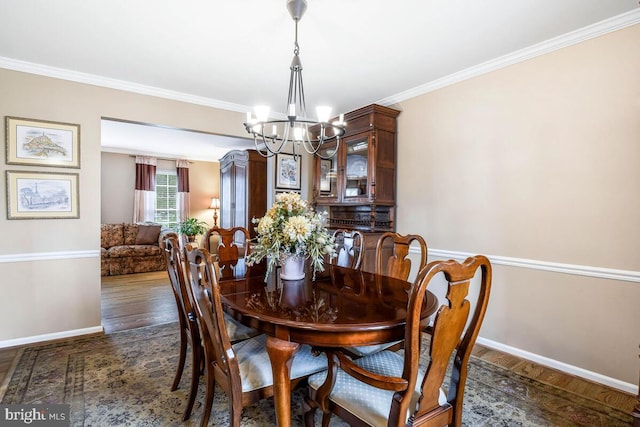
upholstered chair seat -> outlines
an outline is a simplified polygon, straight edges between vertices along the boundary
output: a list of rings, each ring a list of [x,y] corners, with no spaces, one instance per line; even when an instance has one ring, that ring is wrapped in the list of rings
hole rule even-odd
[[[336,381],[331,393],[329,399],[343,407],[366,423],[372,426],[386,426],[391,408],[392,399],[395,392],[374,387],[358,380],[339,369]],[[355,360],[354,364],[374,374],[378,374],[390,377],[401,377],[404,365],[404,358],[400,354],[390,351],[380,351],[374,354]],[[308,386],[316,390],[326,381],[327,372],[325,371],[313,375],[308,378]],[[418,378],[413,396],[413,401],[410,406],[414,407],[420,395],[420,390],[425,371],[421,365],[418,369]],[[440,388],[439,404],[443,406],[447,402],[445,393]]]
[[[270,360],[266,350],[266,335],[262,334],[255,337],[236,343],[233,346],[238,362],[243,393],[252,391],[273,385],[273,375]],[[290,376],[292,380],[325,370],[327,366],[326,356],[322,355],[316,356],[312,355],[310,346],[306,345],[302,345],[296,353],[292,363]]]
[[[247,326],[236,320],[228,314],[224,313],[225,328],[226,328],[230,341],[233,343],[247,339],[259,335],[258,331],[252,328]]]

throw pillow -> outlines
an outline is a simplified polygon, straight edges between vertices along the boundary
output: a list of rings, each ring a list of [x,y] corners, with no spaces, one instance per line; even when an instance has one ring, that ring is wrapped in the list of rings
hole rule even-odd
[[[142,245],[157,244],[158,240],[161,230],[161,225],[138,225],[138,233],[136,237],[136,245]]]

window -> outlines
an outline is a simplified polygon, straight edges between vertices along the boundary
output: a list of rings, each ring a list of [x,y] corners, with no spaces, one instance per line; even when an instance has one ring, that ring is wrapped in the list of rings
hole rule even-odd
[[[177,229],[178,224],[177,195],[177,176],[176,172],[166,171],[158,171],[156,174],[156,197],[155,220],[158,223],[163,225],[163,228]]]

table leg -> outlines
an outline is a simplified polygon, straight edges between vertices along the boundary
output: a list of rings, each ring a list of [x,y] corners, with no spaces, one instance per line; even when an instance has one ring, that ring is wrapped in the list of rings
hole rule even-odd
[[[267,352],[270,358],[273,373],[274,387],[274,399],[277,421],[279,427],[290,427],[291,419],[291,395],[290,370],[294,355],[300,346],[299,344],[283,340],[269,336],[266,343]]]

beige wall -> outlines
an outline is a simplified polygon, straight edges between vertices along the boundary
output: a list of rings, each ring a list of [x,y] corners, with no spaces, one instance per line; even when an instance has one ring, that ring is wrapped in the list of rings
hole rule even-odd
[[[422,233],[432,249],[478,253],[583,266],[640,271],[639,242],[640,122],[640,26],[634,26],[400,103],[398,139],[398,231]],[[0,114],[78,123],[82,126],[82,167],[80,171],[80,220],[9,221],[0,215],[0,293],[0,342],[100,326],[99,223],[113,214],[101,210],[100,116],[241,136],[243,114],[0,69]],[[640,285],[636,282],[562,274],[496,264],[494,285],[488,314],[481,337],[629,383],[637,383]],[[196,197],[198,206],[205,202],[215,182]],[[5,185],[0,186],[0,210],[6,211]],[[29,167],[8,167],[2,162],[2,169],[35,170]],[[122,161],[105,154],[103,161]],[[194,168],[193,182],[200,173]],[[302,174],[312,173],[310,165]]]
[[[0,246],[0,346],[12,345],[21,340],[26,341],[98,330],[101,323],[100,302],[99,231],[101,220],[101,182],[100,117],[110,117],[236,136],[245,136],[241,124],[244,118],[242,114],[218,109],[18,72],[0,69],[0,116],[15,116],[81,124],[81,168],[67,171],[79,173],[80,200],[80,218],[61,220],[6,220],[6,186],[4,182],[5,170],[43,170],[62,171],[58,168],[44,168],[6,165],[3,161],[0,167],[3,180],[0,190],[0,233],[3,237]],[[211,218],[202,206],[217,186],[213,179],[196,164],[191,182],[205,182],[201,192],[195,192],[192,200],[198,215],[210,222]],[[2,141],[6,140],[2,126]]]
[[[431,249],[475,253],[528,260],[538,265],[547,262],[584,266],[592,272],[600,268],[640,272],[640,26],[634,26],[441,89],[400,103],[398,165],[398,231],[422,233]],[[494,265],[495,279],[489,308],[481,337],[635,385],[638,380],[638,346],[640,342],[640,283],[542,271],[535,269]]]
[[[135,159],[132,155],[103,152],[101,156],[101,223],[108,223],[131,222],[133,217],[133,208],[135,177]],[[213,227],[213,211],[209,209],[211,198],[219,195],[219,162],[190,161],[189,167],[190,187],[190,202],[191,216],[199,218]],[[157,165],[158,170],[165,170],[176,171],[175,161],[159,159]]]

